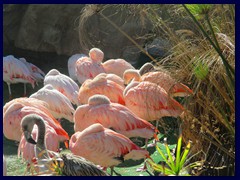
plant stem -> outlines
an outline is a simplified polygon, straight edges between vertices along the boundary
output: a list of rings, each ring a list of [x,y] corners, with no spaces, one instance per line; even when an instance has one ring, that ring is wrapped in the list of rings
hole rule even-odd
[[[235,85],[234,80],[231,74],[235,75],[234,69],[230,66],[226,59],[223,55],[221,51],[213,42],[209,36],[198,21],[195,17],[183,3],[182,5],[193,20],[200,29],[204,35],[217,52],[221,58],[225,67],[227,75],[229,76],[231,83],[232,87],[235,88]],[[231,70],[231,73],[230,72]]]

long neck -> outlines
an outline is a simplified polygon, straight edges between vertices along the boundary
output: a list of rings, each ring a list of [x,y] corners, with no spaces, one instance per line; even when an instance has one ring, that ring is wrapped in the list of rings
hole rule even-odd
[[[47,151],[45,143],[45,126],[44,121],[40,120],[36,120],[36,124],[38,127],[38,134],[37,143],[35,147],[35,154],[38,159],[43,159],[50,158]]]

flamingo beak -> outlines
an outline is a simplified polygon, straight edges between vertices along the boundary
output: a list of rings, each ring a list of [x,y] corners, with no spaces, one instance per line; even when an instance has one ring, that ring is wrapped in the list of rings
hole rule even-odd
[[[30,132],[26,131],[24,131],[24,134],[25,138],[27,141],[28,142],[32,144],[37,144],[33,138],[32,137]]]

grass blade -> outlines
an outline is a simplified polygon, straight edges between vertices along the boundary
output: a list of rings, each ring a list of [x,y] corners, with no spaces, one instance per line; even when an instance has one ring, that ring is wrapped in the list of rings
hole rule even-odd
[[[180,171],[179,166],[180,168],[179,164],[180,166],[180,156],[182,141],[182,135],[181,133],[178,139],[177,147],[176,158],[176,162],[175,166],[178,173]]]
[[[179,170],[182,168],[187,158],[189,151],[190,151],[191,143],[189,140],[188,143],[185,149],[181,158],[180,165],[179,166]]]

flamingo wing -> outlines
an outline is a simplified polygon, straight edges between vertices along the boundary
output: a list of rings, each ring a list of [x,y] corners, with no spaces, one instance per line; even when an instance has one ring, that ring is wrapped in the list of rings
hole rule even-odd
[[[74,109],[69,99],[58,91],[52,88],[53,89],[48,89],[45,87],[30,96],[31,97],[47,102],[49,105],[49,109],[55,118],[65,118],[69,120],[69,121],[73,121],[73,114],[75,110]],[[51,87],[53,86],[49,85],[47,86],[51,86]]]
[[[123,160],[123,156],[127,154],[133,149],[139,150],[140,148],[133,143],[130,139],[125,136],[115,132],[109,129],[103,128],[103,126],[99,124],[92,124],[94,125],[90,126],[83,131],[81,132],[77,132],[71,137],[70,144],[70,149],[74,154],[79,155],[93,162],[102,166],[107,167],[119,164]],[[95,128],[99,128],[100,130],[96,132],[97,131],[94,131]]]

